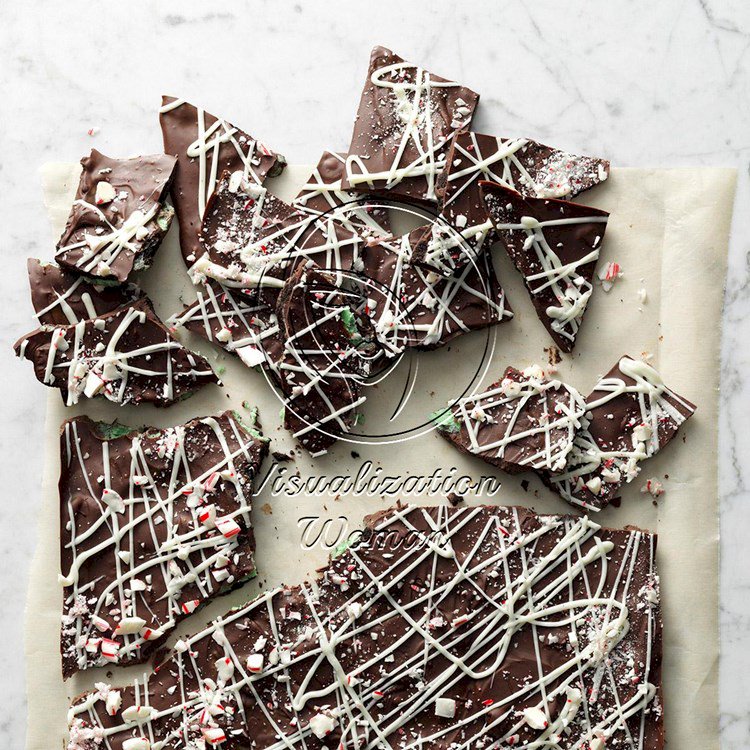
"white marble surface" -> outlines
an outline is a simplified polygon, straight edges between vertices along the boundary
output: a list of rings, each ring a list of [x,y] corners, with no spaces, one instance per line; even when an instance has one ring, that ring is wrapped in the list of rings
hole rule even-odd
[[[40,0],[4,7],[0,41],[0,118],[5,144],[0,173],[3,253],[7,271],[0,278],[3,303],[0,367],[6,387],[0,457],[6,494],[0,543],[0,746],[22,748],[25,720],[22,645],[22,614],[39,500],[44,398],[27,368],[12,359],[10,344],[32,324],[25,275],[25,257],[50,257],[54,241],[44,216],[36,170],[45,160],[73,161],[93,146],[121,155],[162,149],[156,113],[161,92],[187,97],[244,125],[299,164],[316,159],[322,147],[345,148],[370,45],[381,42],[483,92],[476,128],[487,132],[527,135],[582,151],[606,155],[618,166],[731,165],[741,170],[729,266],[722,363],[721,481],[722,493],[722,745],[728,750],[750,747],[750,475],[750,442],[743,433],[750,410],[750,210],[750,4],[745,0],[686,0],[586,2],[482,2],[375,0],[368,2],[193,2],[86,3]],[[86,134],[91,127],[101,128],[94,138]]]

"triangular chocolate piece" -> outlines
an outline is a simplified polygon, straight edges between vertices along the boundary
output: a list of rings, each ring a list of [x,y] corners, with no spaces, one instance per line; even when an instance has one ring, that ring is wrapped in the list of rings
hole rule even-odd
[[[438,348],[457,336],[503,322],[513,317],[489,255],[485,254],[448,277],[409,263],[413,246],[423,240],[427,227],[419,227],[406,235],[388,238],[368,245],[363,252],[364,278],[370,280],[366,290],[368,301],[367,311],[376,335],[388,356],[396,356],[406,348],[429,349]]]
[[[483,180],[496,182],[529,197],[567,199],[607,179],[609,172],[609,162],[598,158],[576,155],[524,138],[504,138],[472,132],[460,132],[453,140],[445,168],[440,176],[438,187],[441,209],[441,222],[436,222],[429,242],[421,245],[412,262],[427,266],[444,273],[463,265],[498,239],[488,222],[488,214],[478,184]],[[462,242],[456,242],[452,233],[440,231],[443,223],[461,235]]]
[[[524,197],[514,190],[493,182],[481,182],[480,186],[495,229],[504,244],[511,259],[521,273],[539,317],[560,349],[568,353],[573,349],[589,299],[593,291],[593,277],[609,215],[606,211],[574,203],[559,200]]]
[[[325,151],[313,172],[292,204],[306,212],[316,216],[327,216],[343,223],[346,228],[364,238],[387,236],[391,233],[388,207],[379,207],[377,197],[371,199],[372,206],[366,195],[342,188],[342,179],[345,174],[345,154]]]
[[[419,66],[408,62],[388,49],[376,46],[372,51],[367,77],[361,98],[346,162],[346,176],[343,182],[344,188],[366,192],[387,193],[391,196],[420,201],[437,202],[437,179],[444,166],[450,142],[456,133],[470,125],[479,97],[477,93],[457,83],[433,74]]]
[[[103,315],[144,296],[143,291],[133,284],[114,284],[101,282],[78,275],[51,263],[44,263],[36,259],[28,259],[27,266],[32,304],[41,325],[69,325],[87,319]]]
[[[166,323],[177,328],[183,327],[230,352],[237,355],[249,368],[259,366],[266,369],[275,377],[282,344],[276,311],[279,289],[265,287],[246,289],[223,286],[211,278],[197,290],[197,301],[184,309],[182,313],[171,317]]]
[[[225,172],[221,177],[210,199],[200,234],[200,241],[204,251],[190,269],[194,283],[203,283],[206,278],[212,278],[226,286],[248,289],[258,286],[280,289],[299,263],[311,260],[321,268],[343,270],[351,269],[360,251],[361,239],[334,220],[324,221],[284,202],[253,181],[245,178],[242,172]]]
[[[324,453],[342,435],[350,432],[357,423],[357,409],[367,400],[361,392],[363,379],[368,376],[373,357],[373,347],[363,334],[365,326],[352,309],[353,305],[348,294],[334,284],[334,277],[317,269],[313,264],[300,266],[281,291],[277,308],[283,348],[277,369],[285,402],[284,422],[295,438],[314,456]]]

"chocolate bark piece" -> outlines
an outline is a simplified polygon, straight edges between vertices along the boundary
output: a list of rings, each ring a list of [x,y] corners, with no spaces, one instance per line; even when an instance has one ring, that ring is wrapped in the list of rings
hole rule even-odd
[[[420,227],[401,237],[393,237],[368,246],[363,252],[364,278],[370,280],[366,285],[369,315],[379,341],[388,356],[396,356],[406,348],[431,349],[440,347],[458,335],[506,321],[513,315],[495,272],[491,258],[485,255],[459,269],[454,276],[446,277],[407,262],[414,244],[423,238],[426,227]]]
[[[351,432],[357,422],[357,410],[365,401],[361,385],[378,353],[367,339],[365,324],[352,310],[358,297],[349,294],[336,285],[333,275],[320,271],[312,264],[300,266],[281,291],[277,307],[283,350],[277,368],[285,404],[284,425],[314,457],[325,453],[341,435]]]
[[[342,180],[345,175],[345,154],[325,151],[309,179],[293,202],[293,205],[308,213],[318,216],[324,215],[333,217],[344,224],[346,228],[364,238],[389,236],[391,232],[388,208],[380,205],[377,197],[368,198],[366,195],[342,188]]]
[[[276,377],[277,365],[283,345],[276,310],[279,290],[272,288],[234,289],[211,280],[197,290],[197,300],[186,308],[181,313],[170,318],[167,323],[176,328],[183,327],[230,352],[235,354],[249,367],[261,366]]]
[[[253,481],[268,450],[268,442],[258,430],[255,413],[245,424],[237,414],[230,411],[166,429],[146,428],[141,431],[115,424],[96,423],[83,416],[64,422],[61,432],[60,516],[61,520],[61,580],[64,586],[61,643],[63,675],[67,678],[79,670],[102,665],[143,663],[161,646],[174,626],[202,605],[240,585],[255,574],[253,529],[250,516]]]
[[[484,392],[461,399],[448,410],[440,411],[435,418],[439,433],[463,453],[477,456],[509,473],[518,473],[530,470],[545,470],[558,473],[564,469],[585,410],[583,398],[575,389],[545,375],[541,368],[533,366],[520,371],[512,367],[507,368],[502,379],[492,385]]]
[[[105,730],[112,750],[120,750],[126,737],[146,736],[152,747],[174,747],[187,740],[226,741],[230,747],[285,748],[363,747],[369,744],[392,748],[497,748],[553,745],[564,750],[605,746],[662,750],[665,744],[661,698],[662,631],[655,535],[633,529],[604,529],[587,517],[539,516],[523,507],[441,507],[397,508],[367,519],[363,536],[325,568],[319,582],[270,591],[253,602],[216,620],[209,628],[188,639],[162,661],[156,674],[120,689],[115,711],[107,712],[107,699],[115,688],[105,685],[75,701],[69,714],[73,750],[93,750],[96,733]],[[140,724],[128,723],[136,705],[150,705]]]
[[[81,161],[83,169],[75,199],[64,231],[57,245],[56,261],[62,266],[76,273],[121,283],[126,281],[132,273],[149,267],[170,225],[174,212],[165,202],[175,171],[176,161],[173,157],[162,154],[115,160],[93,149],[90,155]]]
[[[245,178],[241,172],[224,172],[210,199],[201,229],[200,240],[205,252],[191,267],[190,272],[194,282],[200,284],[210,277],[227,287],[250,288],[261,286],[280,289],[299,263],[312,260],[323,268],[350,270],[359,252],[360,238],[333,220],[323,221],[287,204],[269,193],[266,189]]]
[[[177,171],[172,193],[180,230],[180,244],[186,264],[190,266],[203,252],[198,240],[198,235],[205,209],[219,176],[225,171],[242,171],[246,178],[260,185],[268,178],[281,174],[286,164],[286,159],[259,141],[228,122],[176,97],[164,96],[159,116],[165,152],[177,158]]]
[[[574,155],[525,138],[503,138],[472,132],[460,132],[453,140],[445,168],[440,176],[438,190],[441,201],[441,218],[455,233],[444,231],[443,222],[435,222],[429,242],[420,245],[412,262],[422,264],[444,273],[462,265],[496,241],[479,185],[480,181],[489,180],[515,190],[522,195],[538,198],[570,198],[608,178],[610,162],[598,158]]]
[[[455,134],[469,126],[480,95],[466,87],[433,74],[421,67],[408,62],[386,48],[376,47],[372,50],[368,72],[361,98],[346,162],[346,173],[343,188],[371,192],[388,191],[389,195],[412,200],[433,202],[437,200],[436,186],[438,177],[445,164],[448,149]]]
[[[44,263],[36,259],[28,259],[27,264],[32,304],[40,323],[44,325],[67,325],[105,314],[145,296],[141,289],[132,284],[115,284],[92,281],[50,263]]]
[[[540,476],[547,486],[570,503],[592,511],[600,510],[616,499],[622,486],[639,476],[642,461],[656,454],[674,438],[680,427],[695,411],[695,405],[668,388],[656,370],[643,361],[624,356],[597,384],[586,400],[586,412],[573,444],[564,473],[553,476],[541,471]]]
[[[592,280],[609,214],[603,210],[563,201],[525,197],[502,185],[490,182],[480,182],[480,187],[495,227],[511,259],[522,275],[538,316],[559,348],[566,352],[572,352],[593,288]]]
[[[156,315],[148,298],[142,298],[134,303],[93,319],[66,326],[43,326],[21,338],[13,347],[18,357],[24,357],[33,363],[37,379],[46,385],[59,389],[67,406],[78,403],[82,396],[88,398],[99,396],[119,404],[152,403],[156,406],[168,406],[189,396],[206,384],[220,382],[204,358],[191,352],[176,340]]]

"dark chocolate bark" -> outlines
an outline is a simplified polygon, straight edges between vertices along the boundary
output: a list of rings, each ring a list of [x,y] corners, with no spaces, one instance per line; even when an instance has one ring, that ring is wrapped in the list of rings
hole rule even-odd
[[[149,267],[172,221],[173,209],[164,203],[175,172],[176,161],[173,157],[162,154],[123,159],[112,159],[93,149],[81,162],[83,168],[75,200],[64,231],[57,245],[56,261],[62,266],[79,274],[120,283],[125,282],[132,273]]]
[[[368,192],[388,192],[391,196],[420,201],[437,202],[436,183],[445,163],[452,138],[458,131],[468,128],[479,98],[478,94],[462,85],[433,74],[423,68],[407,62],[387,48],[376,47],[372,50],[368,72],[355,121],[353,133],[347,157],[344,188]]]
[[[300,261],[312,260],[322,268],[351,269],[362,241],[336,221],[322,221],[282,201],[254,182],[246,180],[240,172],[225,172],[209,202],[201,229],[200,241],[205,252],[190,269],[194,283],[202,283],[208,278],[212,278],[226,286],[245,289],[260,286],[279,289]]]
[[[69,715],[74,750],[94,750],[96,733],[105,730],[111,750],[121,750],[126,738],[147,737],[145,748],[177,748],[194,740],[236,748],[340,748],[387,747],[396,750],[467,748],[555,747],[561,750],[616,748],[663,750],[664,736],[661,691],[662,632],[655,536],[638,530],[605,530],[586,517],[539,516],[524,508],[439,506],[430,508],[397,508],[368,520],[363,537],[328,565],[317,584],[273,590],[178,645],[150,678],[117,690],[105,684],[75,702]]]
[[[425,228],[421,227],[402,237],[394,237],[366,247],[363,254],[365,278],[371,280],[366,285],[366,293],[369,298],[367,310],[379,341],[389,356],[395,356],[408,347],[431,349],[440,347],[456,336],[502,322],[511,318],[512,314],[489,257],[484,255],[456,272],[454,276],[446,277],[408,262],[413,245],[423,239]]]
[[[280,174],[286,163],[285,158],[235,126],[180,99],[163,96],[160,117],[165,152],[177,158],[177,170],[172,192],[180,230],[180,244],[185,262],[189,267],[202,253],[198,240],[198,234],[205,209],[219,176],[225,171],[242,171],[248,179],[260,185],[268,178]]]
[[[566,352],[572,351],[593,289],[593,276],[609,214],[598,209],[564,201],[526,197],[502,185],[490,182],[481,182],[480,187],[497,232],[513,262],[521,273],[539,317],[560,349]]]
[[[43,326],[21,338],[14,346],[17,356],[24,357],[33,363],[37,379],[44,384],[60,389],[66,405],[77,404],[82,396],[89,397],[100,396],[119,404],[152,403],[157,406],[168,406],[190,395],[206,384],[219,382],[206,360],[183,347],[156,316],[149,300],[142,298],[134,303],[93,319],[66,326]]]
[[[64,585],[61,648],[64,677],[96,665],[143,663],[163,642],[177,623],[215,597],[227,592],[254,575],[254,540],[250,515],[253,480],[268,449],[267,442],[256,429],[254,415],[245,424],[236,413],[226,412],[216,417],[204,417],[173,428],[133,430],[118,424],[96,423],[84,416],[64,422],[61,433],[60,517],[61,521],[61,576]]]
[[[236,354],[249,367],[262,366],[275,375],[282,345],[276,309],[279,290],[271,288],[237,289],[223,286],[211,279],[197,291],[197,300],[181,313],[169,319],[168,323],[176,328],[183,327],[230,352]]]
[[[575,389],[547,376],[537,367],[526,368],[523,372],[508,366],[502,379],[490,386],[486,391],[460,400],[448,410],[439,413],[435,418],[439,433],[462,452],[477,456],[511,474],[534,469],[560,473],[564,468],[584,412],[583,398]]]
[[[630,482],[639,474],[642,461],[656,454],[674,438],[679,428],[696,411],[694,405],[668,388],[657,371],[642,361],[624,356],[595,387],[586,400],[586,412],[563,473],[553,476],[541,471],[540,476],[547,486],[569,502],[589,510],[598,511],[616,499],[623,484]]]
[[[364,238],[389,236],[391,234],[389,214],[387,207],[378,207],[378,200],[350,190],[345,190],[340,186],[345,173],[345,154],[341,154],[325,151],[315,169],[298,195],[293,201],[293,205],[316,216],[324,215],[332,217],[341,222],[350,230]]]
[[[280,294],[277,309],[283,349],[277,368],[285,404],[284,415],[285,426],[313,456],[324,453],[340,436],[350,432],[357,423],[357,410],[365,401],[361,385],[378,353],[367,339],[365,327],[351,308],[350,296],[336,285],[333,276],[316,269],[312,263],[297,269]]]
[[[445,168],[440,177],[438,191],[441,201],[441,216],[445,223],[461,236],[458,241],[453,233],[441,231],[442,223],[435,223],[430,241],[420,245],[412,261],[447,273],[475,257],[496,240],[479,185],[482,180],[493,181],[515,190],[525,196],[540,198],[569,198],[607,179],[609,172],[609,162],[598,158],[574,155],[525,138],[506,139],[472,132],[461,132],[453,140]]]
[[[44,263],[36,259],[28,259],[27,265],[32,304],[40,323],[44,325],[63,325],[74,324],[83,320],[103,315],[144,296],[143,292],[134,284],[123,284],[101,283],[78,275],[50,263]]]

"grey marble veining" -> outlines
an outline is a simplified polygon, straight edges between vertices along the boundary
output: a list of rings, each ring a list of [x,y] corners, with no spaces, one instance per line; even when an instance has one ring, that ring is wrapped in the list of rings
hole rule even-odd
[[[298,163],[314,161],[323,147],[345,148],[370,46],[380,42],[468,84],[483,94],[476,129],[501,134],[534,136],[571,149],[606,155],[622,166],[737,165],[741,173],[729,265],[722,360],[721,473],[722,501],[722,746],[728,750],[750,747],[750,543],[750,442],[746,437],[750,400],[750,172],[750,5],[744,0],[663,0],[659,3],[619,0],[607,3],[418,1],[324,2],[172,2],[106,3],[40,1],[4,5],[0,42],[0,121],[5,146],[0,164],[2,247],[6,271],[0,278],[3,303],[0,356],[5,393],[0,449],[6,499],[0,533],[0,746],[22,748],[25,722],[22,649],[22,615],[29,563],[35,541],[34,520],[39,501],[43,415],[42,389],[10,353],[10,344],[32,325],[24,270],[27,256],[50,257],[54,241],[45,218],[36,170],[45,160],[77,161],[92,145],[118,155],[162,149],[156,113],[161,92],[182,95],[238,122]]]

